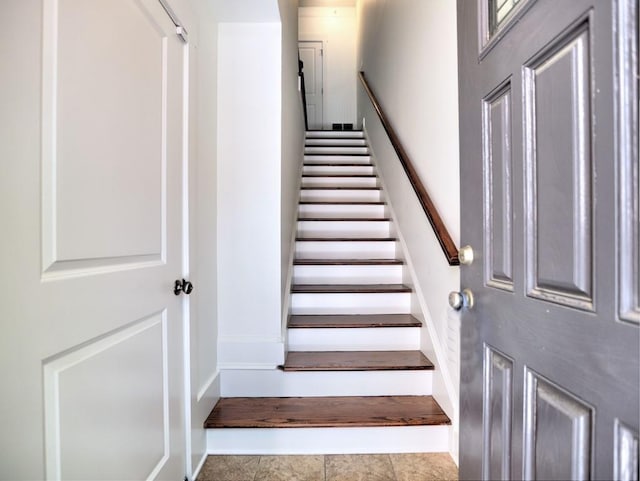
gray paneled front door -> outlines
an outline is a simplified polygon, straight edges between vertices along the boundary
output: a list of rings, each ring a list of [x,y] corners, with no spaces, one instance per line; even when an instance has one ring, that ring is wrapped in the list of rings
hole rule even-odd
[[[459,0],[459,13],[462,241],[474,247],[475,262],[462,268],[462,287],[473,290],[476,305],[462,314],[460,479],[638,479],[640,305],[639,301],[638,68],[638,1]]]

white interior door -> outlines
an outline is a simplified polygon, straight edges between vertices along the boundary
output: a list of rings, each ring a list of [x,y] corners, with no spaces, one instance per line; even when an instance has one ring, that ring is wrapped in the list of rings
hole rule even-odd
[[[0,154],[0,207],[2,214],[0,304],[0,377],[3,397],[0,410],[0,479],[182,479],[184,475],[183,364],[181,298],[173,295],[173,281],[181,276],[182,232],[181,226],[182,178],[183,44],[158,0],[10,0],[2,5],[5,26],[0,33],[0,64],[2,68]]]
[[[316,130],[321,130],[323,127],[323,43],[320,41],[299,41],[299,51],[300,59],[303,63],[303,71],[305,79],[307,110],[309,129]]]

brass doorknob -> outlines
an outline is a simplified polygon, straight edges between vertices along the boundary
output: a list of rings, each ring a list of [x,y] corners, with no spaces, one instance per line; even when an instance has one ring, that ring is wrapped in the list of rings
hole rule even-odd
[[[473,308],[474,302],[473,292],[469,289],[463,289],[462,292],[452,291],[449,295],[449,305],[455,310],[461,310],[463,307],[469,309]]]

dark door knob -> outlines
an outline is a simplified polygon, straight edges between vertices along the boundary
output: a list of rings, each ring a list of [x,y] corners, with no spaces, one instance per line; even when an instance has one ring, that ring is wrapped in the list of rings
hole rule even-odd
[[[186,279],[182,279],[180,280],[176,280],[174,284],[174,289],[173,291],[176,296],[180,295],[181,291],[188,295],[193,291],[193,285],[191,282],[184,280]]]

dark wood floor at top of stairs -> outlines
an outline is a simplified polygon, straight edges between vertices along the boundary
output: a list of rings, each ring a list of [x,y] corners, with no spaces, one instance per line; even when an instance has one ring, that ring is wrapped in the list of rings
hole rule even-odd
[[[205,422],[204,428],[299,428],[322,427],[369,427],[435,425],[447,425],[451,422],[432,396],[376,396],[374,397],[323,397],[289,398],[221,398]]]
[[[434,370],[434,365],[424,355],[421,351],[322,351],[318,352],[300,351],[289,351],[282,370],[287,371],[359,371],[402,370]]]
[[[402,284],[293,284],[291,292],[296,293],[404,293],[411,292],[411,288]]]
[[[361,328],[384,327],[421,327],[421,322],[413,316],[409,314],[375,314],[363,315],[290,315],[288,322],[288,328]]]

